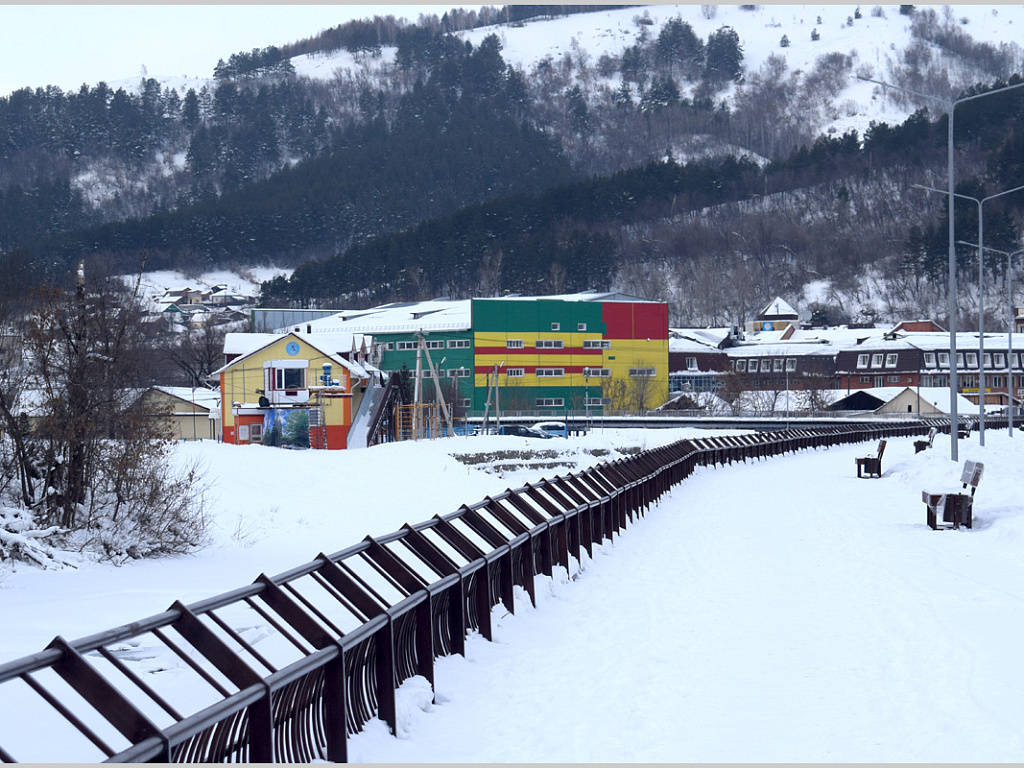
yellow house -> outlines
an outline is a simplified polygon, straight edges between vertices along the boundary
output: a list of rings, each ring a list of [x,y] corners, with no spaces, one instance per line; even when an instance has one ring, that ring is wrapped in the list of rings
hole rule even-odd
[[[370,380],[380,372],[368,360],[373,338],[351,333],[290,333],[280,334],[228,333],[225,339],[225,365],[213,374],[220,381],[222,440],[226,443],[341,449],[348,447],[349,432]]]
[[[210,389],[181,387],[153,386],[144,392],[140,399],[140,406],[147,411],[166,420],[170,437],[175,440],[216,440],[218,435],[217,420],[219,415],[220,399],[219,393]]]

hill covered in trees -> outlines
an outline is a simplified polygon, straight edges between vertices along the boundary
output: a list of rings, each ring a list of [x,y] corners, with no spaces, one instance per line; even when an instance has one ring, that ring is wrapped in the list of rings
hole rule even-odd
[[[63,273],[84,254],[131,272],[144,252],[148,268],[202,269],[231,264],[294,265],[294,277],[263,286],[265,303],[328,306],[436,296],[618,288],[669,300],[675,322],[736,322],[771,293],[810,301],[807,285],[820,286],[813,299],[839,318],[861,312],[939,314],[945,252],[942,199],[910,189],[913,183],[940,185],[945,161],[945,117],[920,108],[905,120],[872,122],[865,130],[834,130],[850,107],[841,100],[854,75],[877,76],[940,98],[1016,80],[1020,49],[972,40],[956,16],[909,6],[851,10],[844,29],[865,23],[903,25],[909,40],[881,74],[858,59],[857,53],[823,49],[806,68],[791,71],[786,58],[795,40],[749,64],[746,49],[764,43],[715,20],[715,5],[654,20],[649,11],[631,8],[633,34],[618,47],[593,56],[574,41],[563,54],[511,66],[502,41],[524,24],[548,24],[596,8],[511,6],[401,22],[390,17],[349,23],[297,43],[230,55],[219,63],[208,87],[180,94],[149,79],[132,92],[99,84],[66,94],[55,88],[23,89],[0,100],[0,248],[10,286],[32,285]],[[991,98],[957,114],[958,172],[963,194],[980,196],[1021,184],[1020,99]],[[986,207],[986,241],[995,248],[1014,249],[1019,208],[1012,196]],[[356,57],[356,65],[323,81],[296,74],[296,57],[341,51]],[[971,232],[972,203],[956,210],[958,231]],[[766,18],[758,6],[742,6],[736,13]]]

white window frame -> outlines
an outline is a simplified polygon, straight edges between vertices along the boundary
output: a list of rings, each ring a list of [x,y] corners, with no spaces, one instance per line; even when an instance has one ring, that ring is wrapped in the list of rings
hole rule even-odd
[[[520,378],[525,376],[525,369],[521,367],[514,368],[510,368],[506,369],[506,373],[507,377],[512,378]]]
[[[262,433],[263,425],[260,423],[256,423],[247,425],[249,431],[248,442],[262,442]]]
[[[975,369],[978,367],[978,357],[976,352],[966,352],[966,357],[967,367]],[[958,357],[959,360],[959,354]]]
[[[734,367],[737,372],[745,373],[747,368],[747,363],[746,359],[738,359],[734,361]]]
[[[763,358],[760,363],[760,372],[765,373],[771,372],[771,360],[768,358]]]
[[[535,344],[535,349],[564,349],[564,341],[560,339],[538,339]]]
[[[898,361],[898,353],[887,353],[885,360],[885,368],[896,368]]]
[[[560,322],[552,322],[551,325],[551,331],[560,331]]]
[[[538,377],[547,378],[564,377],[564,368],[549,368],[547,367],[543,368],[537,367],[534,374]]]
[[[894,384],[899,384],[901,377],[898,375],[887,375],[887,383]]]
[[[883,366],[884,354],[880,353],[873,353],[871,359],[871,368],[880,368]]]
[[[773,368],[773,372],[782,372],[783,370],[784,361],[783,358],[774,358],[772,362]]]
[[[944,352],[937,352],[938,359],[938,363],[939,367],[949,367],[950,360],[949,359],[949,352],[948,351]]]
[[[609,349],[611,345],[610,341],[601,339],[591,339],[583,341],[583,349]]]
[[[468,377],[472,374],[469,368],[461,367],[457,368],[448,369],[446,373],[447,377],[452,378],[459,378]]]
[[[578,323],[577,326],[577,331],[580,332],[585,332],[587,329],[587,324],[585,323]]]
[[[870,355],[866,353],[858,354],[857,358],[856,369],[867,369],[869,366]]]
[[[542,408],[560,408],[564,407],[564,398],[537,398],[535,402],[535,407]]]
[[[629,368],[629,374],[630,378],[653,378],[657,377],[657,368]]]
[[[785,364],[787,372],[795,372],[797,368],[797,362],[796,358],[786,358]]]
[[[411,351],[417,349],[418,343],[417,341],[397,341],[396,344],[396,351]]]
[[[599,397],[587,397],[585,404],[588,406],[610,406],[611,402],[611,398]]]
[[[924,366],[927,368],[936,368],[936,356],[934,352],[924,352],[923,355]]]
[[[985,352],[982,357],[982,362],[983,368],[988,369],[992,369],[992,358],[991,353]]]
[[[686,370],[691,371],[698,371],[697,358],[695,357],[685,357],[686,366]]]
[[[525,343],[523,339],[507,339],[506,344],[506,349],[525,349]]]
[[[599,368],[583,367],[583,374],[585,378],[589,377],[594,378],[607,378],[611,376],[611,369],[607,368]]]
[[[428,349],[445,349],[445,340],[429,340],[424,342],[425,348]]]
[[[447,347],[450,349],[465,349],[470,347],[470,339],[449,339],[447,342]]]
[[[997,369],[1006,369],[1006,353],[993,353],[993,367]]]

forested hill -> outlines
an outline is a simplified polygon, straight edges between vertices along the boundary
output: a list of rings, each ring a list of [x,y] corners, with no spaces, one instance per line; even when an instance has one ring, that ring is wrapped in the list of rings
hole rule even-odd
[[[676,322],[733,322],[770,294],[827,306],[838,319],[854,314],[933,315],[943,290],[940,262],[943,205],[910,185],[942,183],[945,117],[867,87],[857,77],[880,77],[939,99],[1016,81],[1022,58],[1018,46],[972,39],[968,29],[991,33],[1003,8],[970,17],[924,7],[670,6],[612,10],[563,6],[539,19],[529,7],[510,7],[503,18],[462,10],[410,24],[390,18],[350,23],[297,43],[228,55],[206,86],[179,91],[150,78],[133,87],[27,88],[0,99],[0,243],[7,288],[16,290],[64,275],[84,255],[119,270],[175,268],[194,274],[217,266],[273,265],[297,268],[293,278],[264,286],[264,301],[297,305],[353,304],[434,296],[613,288],[667,299]],[[957,112],[958,174],[963,194],[981,196],[1021,184],[1020,99],[990,98]],[[992,247],[1014,249],[1017,237],[1018,202],[1010,196],[985,207]],[[326,78],[307,74],[325,56],[349,63]],[[553,55],[526,50],[549,37]],[[870,46],[872,64],[851,46]],[[967,203],[962,224],[970,231],[972,208]]]

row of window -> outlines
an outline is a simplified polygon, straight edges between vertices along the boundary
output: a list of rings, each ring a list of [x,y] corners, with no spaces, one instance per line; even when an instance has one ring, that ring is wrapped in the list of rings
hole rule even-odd
[[[864,353],[858,355],[856,365],[857,369],[880,368],[896,368],[898,361],[898,353]],[[923,360],[925,368],[949,367],[949,352],[923,352]],[[983,356],[983,368],[1005,369],[1007,365],[1007,354],[1002,352],[990,353],[986,352]],[[978,368],[978,352],[957,352],[957,367],[963,367],[966,361],[966,366],[970,368]],[[1019,357],[1017,353],[1013,353],[1009,358],[1010,365],[1015,368],[1019,367]]]
[[[537,398],[535,401],[535,407],[542,408],[553,407],[560,408],[564,407],[564,398]],[[585,405],[589,407],[595,407],[610,406],[611,402],[610,398],[594,397],[586,398]]]
[[[470,339],[452,339],[450,340],[425,340],[424,345],[426,349],[443,349],[447,347],[449,349],[465,349],[470,347]],[[418,341],[400,341],[398,342],[388,342],[384,345],[384,349],[388,351],[409,351],[416,350],[418,346]]]
[[[559,367],[549,367],[543,368],[539,367],[534,370],[537,377],[563,377],[566,369]],[[629,368],[629,374],[630,378],[657,378],[657,368]],[[612,374],[611,369],[605,368],[583,368],[583,374],[585,378],[593,377],[598,378],[610,378]],[[506,375],[511,378],[525,377],[525,368],[507,368]]]
[[[780,372],[795,372],[797,360],[793,358],[762,358],[760,359],[738,359],[734,361],[734,368],[737,372],[744,373],[744,372],[755,373],[759,371],[763,373]],[[694,360],[694,367],[687,369],[692,370],[696,370],[696,364]]]
[[[427,350],[440,349],[470,349],[471,343],[469,339],[451,339],[449,340],[425,340],[424,345]],[[384,349],[388,351],[415,351],[418,346],[418,341],[385,342]],[[564,340],[556,339],[538,339],[535,343],[535,349],[564,349]],[[594,339],[583,341],[582,345],[584,349],[609,349],[611,345],[609,340]],[[506,344],[506,349],[526,349],[524,339],[507,339]],[[586,331],[585,324],[580,324],[580,331]]]

